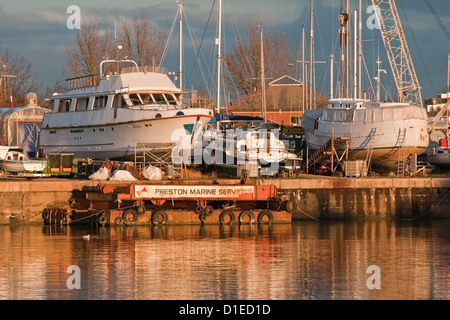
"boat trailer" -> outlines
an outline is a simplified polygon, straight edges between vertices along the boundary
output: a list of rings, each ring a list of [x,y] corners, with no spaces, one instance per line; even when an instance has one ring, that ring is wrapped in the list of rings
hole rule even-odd
[[[154,225],[181,224],[218,224],[222,225],[237,224],[245,224],[290,223],[295,204],[284,196],[280,196],[276,187],[271,185],[165,185],[120,183],[122,184],[98,184],[96,192],[87,192],[85,197],[73,198],[69,200],[68,208],[58,209],[44,209],[43,214],[44,224],[84,224],[88,223],[96,225],[122,225],[149,224]]]

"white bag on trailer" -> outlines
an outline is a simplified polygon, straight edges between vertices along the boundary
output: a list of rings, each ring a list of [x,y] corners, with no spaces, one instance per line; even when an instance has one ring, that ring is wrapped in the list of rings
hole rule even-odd
[[[162,180],[162,173],[160,169],[160,168],[153,166],[150,165],[144,169],[143,174],[144,177],[149,180],[158,181]]]
[[[111,181],[132,181],[137,180],[129,171],[123,170],[118,170],[114,171],[110,178]]]
[[[111,174],[109,170],[105,167],[102,167],[97,171],[90,175],[89,178],[91,180],[100,180],[105,181],[109,179]]]

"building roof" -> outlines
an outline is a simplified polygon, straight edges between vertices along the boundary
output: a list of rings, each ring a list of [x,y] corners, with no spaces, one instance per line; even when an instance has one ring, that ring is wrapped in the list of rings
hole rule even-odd
[[[300,86],[303,84],[302,82],[287,75],[285,75],[269,83],[270,86],[281,85],[281,86],[288,85],[293,85]]]
[[[316,92],[315,93],[309,88],[305,86],[305,99],[303,99],[303,83],[289,76],[283,76],[273,81],[266,86],[266,112],[298,112],[307,109],[311,109],[309,100],[311,92],[313,95],[313,102],[315,94],[316,108],[324,108],[327,104],[328,98]],[[261,112],[261,90],[258,90],[236,103],[231,105],[227,108],[228,112],[236,113],[243,112]],[[303,100],[305,105],[303,107]]]

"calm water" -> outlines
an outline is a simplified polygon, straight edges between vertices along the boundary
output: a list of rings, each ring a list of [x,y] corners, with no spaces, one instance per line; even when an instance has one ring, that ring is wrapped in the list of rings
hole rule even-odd
[[[78,227],[18,226],[0,226],[0,299],[152,299],[172,300],[267,299],[281,300],[314,299],[450,299],[450,220],[431,221],[395,222],[378,221],[353,223],[345,222],[295,222],[291,225],[255,226],[194,226],[101,228],[96,231]],[[380,289],[368,289],[366,283],[371,274],[366,271],[370,265],[378,265]],[[67,268],[73,265],[79,266],[80,289],[68,289],[67,280],[73,273],[67,273]],[[91,235],[89,241],[82,238],[87,234]]]

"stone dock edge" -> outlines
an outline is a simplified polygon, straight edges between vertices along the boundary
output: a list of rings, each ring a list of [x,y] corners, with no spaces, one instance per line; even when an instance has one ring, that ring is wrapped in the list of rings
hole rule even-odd
[[[284,179],[253,179],[247,183],[259,185],[273,185],[277,187],[280,195],[293,200],[297,207],[292,214],[292,220],[346,220],[450,218],[450,178],[430,177],[380,178],[364,178],[314,177],[308,176],[304,178]],[[72,179],[42,178],[32,180],[18,179],[0,180],[0,187],[0,224],[9,224],[13,215],[16,222],[31,223],[43,223],[42,212],[45,208],[66,208],[70,199],[76,197],[83,197],[86,192],[95,192],[99,183],[123,183],[123,182],[80,180]],[[186,180],[173,182],[168,180],[157,182],[142,182],[156,184],[212,184],[213,180]],[[230,185],[239,184],[239,180],[225,179],[215,179],[214,183]]]

